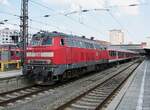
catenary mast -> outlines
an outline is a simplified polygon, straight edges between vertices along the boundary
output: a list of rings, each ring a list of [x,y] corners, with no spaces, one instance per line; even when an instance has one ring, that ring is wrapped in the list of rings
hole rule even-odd
[[[20,24],[20,31],[21,45],[23,51],[21,55],[22,64],[24,64],[26,56],[26,51],[28,43],[28,0],[21,0],[21,9]]]

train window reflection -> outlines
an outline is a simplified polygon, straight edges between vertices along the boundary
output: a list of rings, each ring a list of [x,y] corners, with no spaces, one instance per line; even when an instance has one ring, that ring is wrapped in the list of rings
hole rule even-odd
[[[43,39],[42,44],[43,45],[52,45],[52,38],[48,38],[50,37]]]
[[[52,45],[52,38],[46,37],[48,38],[33,38],[31,42],[32,47],[33,46],[44,45]]]

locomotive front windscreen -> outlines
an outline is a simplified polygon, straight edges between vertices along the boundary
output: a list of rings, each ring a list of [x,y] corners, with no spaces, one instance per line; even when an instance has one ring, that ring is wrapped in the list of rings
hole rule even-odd
[[[35,36],[32,38],[31,45],[34,46],[47,45],[52,45],[52,38],[50,37],[35,37]]]

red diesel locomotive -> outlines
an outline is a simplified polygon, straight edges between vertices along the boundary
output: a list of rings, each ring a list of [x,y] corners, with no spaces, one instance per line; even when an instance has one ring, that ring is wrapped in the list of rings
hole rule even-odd
[[[36,34],[35,34],[32,39],[31,44],[27,49],[26,57],[26,61],[23,67],[23,74],[33,81],[40,83],[51,81],[55,81],[67,79],[69,78],[78,76],[84,73],[101,69],[104,65],[113,62],[130,59],[135,57],[136,53],[129,51],[125,51],[107,50],[106,47],[102,45],[94,40],[88,39],[84,37],[80,37],[57,32],[53,32],[49,33],[50,32],[40,32]]]

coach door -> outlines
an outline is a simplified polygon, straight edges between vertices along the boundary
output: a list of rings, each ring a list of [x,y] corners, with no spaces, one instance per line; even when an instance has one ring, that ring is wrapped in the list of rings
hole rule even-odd
[[[71,58],[72,54],[72,48],[71,47],[67,47],[66,50],[66,56],[67,64],[71,64],[72,62],[72,56]]]

